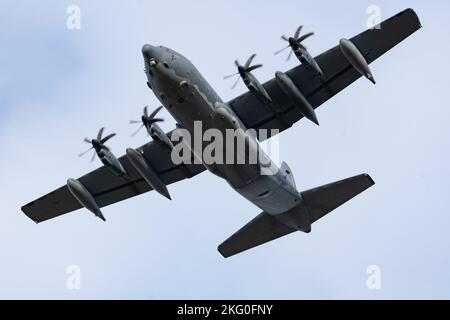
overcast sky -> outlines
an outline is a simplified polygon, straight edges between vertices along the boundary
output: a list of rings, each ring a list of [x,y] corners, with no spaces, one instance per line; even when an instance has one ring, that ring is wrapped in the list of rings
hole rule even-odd
[[[29,1],[3,1],[0,9],[0,65],[0,167],[1,194],[0,215],[0,298],[264,298],[268,299],[351,298],[450,298],[450,214],[449,69],[448,59],[450,31],[448,22],[450,6],[448,1],[345,1],[338,5],[332,1],[186,1]],[[19,211],[22,205],[64,184],[68,177],[76,178],[98,167],[100,163],[76,156],[87,147],[81,140],[86,136],[92,136],[103,126],[119,134],[109,144],[117,155],[123,154],[126,147],[137,147],[149,140],[143,132],[134,138],[128,120],[138,118],[144,105],[158,106],[158,102],[146,85],[141,50],[143,43],[168,46],[182,53],[194,63],[226,102],[245,90],[243,83],[234,92],[222,77],[234,71],[233,59],[244,60],[255,51],[265,67],[254,74],[262,81],[270,79],[278,69],[284,71],[296,66],[295,58],[287,63],[284,56],[273,56],[273,52],[285,45],[279,39],[280,34],[292,34],[300,23],[317,34],[306,41],[310,52],[317,54],[337,44],[340,38],[352,36],[366,29],[367,7],[373,4],[380,6],[383,20],[408,7],[415,9],[425,27],[371,65],[377,84],[361,79],[317,110],[320,127],[303,120],[280,135],[281,159],[289,163],[300,191],[365,172],[372,176],[377,185],[314,224],[312,234],[296,233],[226,260],[215,250],[218,245],[261,211],[237,194],[223,181],[207,172],[169,187],[173,202],[155,193],[148,193],[105,208],[106,224],[84,209],[38,225]],[[68,30],[66,7],[75,3],[81,10],[81,30]],[[381,270],[381,290],[368,290],[366,268],[376,264]],[[80,266],[81,286],[79,290],[67,289],[67,268],[72,265]],[[174,128],[174,120],[164,110],[164,130]]]

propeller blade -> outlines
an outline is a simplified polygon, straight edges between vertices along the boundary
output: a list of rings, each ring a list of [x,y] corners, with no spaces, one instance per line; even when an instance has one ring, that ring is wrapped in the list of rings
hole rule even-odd
[[[255,65],[250,67],[246,69],[246,72],[250,72],[256,69],[263,67],[263,65],[261,64],[257,64],[259,65]]]
[[[90,161],[91,163],[95,160],[96,152],[94,151]]]
[[[81,157],[88,153],[92,148],[93,150],[93,147],[92,147],[87,150],[79,154],[78,157]]]
[[[304,35],[297,39],[297,42],[301,43],[301,42],[310,37],[315,34],[313,33],[315,32],[311,32],[309,33]]]
[[[150,122],[150,125],[157,122],[162,122],[165,120],[162,118],[152,118],[154,119],[150,119],[149,124]]]
[[[102,137],[105,127],[102,127],[99,131],[97,135],[97,140],[98,140],[100,141]]]
[[[248,59],[245,64],[244,66],[247,70],[248,69],[256,56],[256,54],[252,54]]]
[[[234,62],[235,66],[239,68],[240,64],[238,60],[235,60]]]
[[[236,74],[229,75],[224,77],[225,81],[227,79],[229,79],[238,75],[240,73],[234,73]]]
[[[151,119],[153,119],[156,115],[163,107],[164,106],[161,106],[159,107],[152,112],[148,117]]]
[[[83,141],[89,144],[92,144],[92,142],[89,138],[85,138]]]
[[[290,50],[290,52],[288,56],[286,61],[289,61],[292,55],[293,51],[294,50]]]
[[[145,106],[143,110],[143,113],[145,117],[148,117],[148,106]]]
[[[131,136],[132,137],[136,136],[139,131],[144,127],[144,124],[143,124],[140,126],[139,127]]]
[[[283,35],[282,34],[281,39],[288,42],[289,40],[287,36]]]
[[[105,143],[110,139],[115,136],[116,136],[116,133],[113,133],[108,135],[99,141],[101,142],[99,143],[103,144]]]
[[[130,124],[133,124],[142,123],[142,121],[136,120],[130,120]]]
[[[233,91],[234,87],[235,89],[236,87],[239,82],[240,78],[239,76],[231,88]]]
[[[299,26],[295,33],[294,38],[297,39],[299,38],[301,31],[303,27],[303,25],[302,25],[300,26]]]
[[[284,48],[275,52],[274,55],[278,55],[279,54],[290,47],[291,46],[288,46]]]

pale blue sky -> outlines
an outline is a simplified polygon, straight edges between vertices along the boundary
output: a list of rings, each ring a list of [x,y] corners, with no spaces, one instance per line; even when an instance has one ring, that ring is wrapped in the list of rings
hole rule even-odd
[[[446,1],[345,1],[338,4],[333,1],[204,1],[159,1],[3,1],[0,10],[0,65],[0,138],[1,192],[3,200],[0,205],[0,298],[280,298],[297,299],[320,298],[450,298],[449,254],[450,250],[450,169],[449,136],[450,100],[448,51],[450,4]],[[122,154],[127,146],[136,147],[148,141],[144,134],[129,138],[133,129],[127,121],[139,116],[143,105],[157,106],[157,101],[146,85],[140,48],[145,43],[166,45],[184,54],[195,64],[225,101],[244,91],[242,84],[233,92],[223,76],[234,71],[233,59],[243,60],[255,51],[265,67],[255,73],[262,81],[271,78],[275,71],[294,67],[295,59],[286,64],[284,56],[273,56],[273,52],[282,47],[279,35],[292,33],[300,23],[317,34],[306,42],[312,53],[317,54],[337,44],[340,38],[353,36],[365,29],[367,5],[379,4],[384,19],[408,7],[415,9],[425,27],[372,65],[376,86],[362,79],[321,107],[317,112],[321,127],[302,121],[281,135],[281,158],[291,166],[299,189],[305,189],[364,172],[370,173],[377,185],[313,225],[313,232],[309,235],[297,233],[226,260],[216,250],[217,245],[260,212],[236,193],[225,182],[208,173],[171,186],[172,203],[155,193],[148,193],[104,209],[106,224],[84,210],[37,225],[19,211],[22,205],[99,166],[76,156],[86,147],[81,139],[94,134],[102,125],[119,134],[110,144],[116,154]],[[382,290],[372,292],[366,288],[366,267],[373,264],[380,266],[382,273]],[[81,7],[81,30],[71,31],[66,28],[66,7],[73,3]],[[73,264],[81,266],[81,290],[71,291],[66,288],[66,267]],[[165,111],[167,130],[173,128],[174,122]]]

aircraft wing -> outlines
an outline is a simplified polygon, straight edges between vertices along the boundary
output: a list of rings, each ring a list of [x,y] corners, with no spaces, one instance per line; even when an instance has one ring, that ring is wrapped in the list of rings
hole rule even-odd
[[[298,66],[286,72],[294,83],[311,105],[315,109],[342,90],[361,77],[344,56],[338,45],[321,54],[315,58],[325,75],[323,80],[313,76],[311,72],[303,65]],[[303,117],[298,108],[292,104],[279,87],[274,78],[263,85],[273,101],[271,106],[263,105],[250,91],[229,102],[229,104],[247,128],[260,129],[268,129],[270,134],[270,129],[278,129],[280,132],[290,127]],[[381,28],[366,31],[350,39],[363,55],[368,63],[372,62],[416,31],[421,27],[419,19],[415,12],[410,8],[381,23]]]
[[[94,198],[100,208],[126,199],[153,190],[131,164],[126,156],[122,156],[119,160],[127,172],[127,176],[123,177],[117,176],[107,167],[103,166],[89,173],[78,179]],[[205,170],[204,166],[200,164],[184,165],[174,165],[171,160],[169,147],[153,141],[136,150],[143,151],[143,155],[147,163],[156,171],[163,182],[167,185],[196,175]],[[81,208],[80,204],[73,196],[66,185],[22,207],[22,211],[31,219],[37,223],[62,215]]]

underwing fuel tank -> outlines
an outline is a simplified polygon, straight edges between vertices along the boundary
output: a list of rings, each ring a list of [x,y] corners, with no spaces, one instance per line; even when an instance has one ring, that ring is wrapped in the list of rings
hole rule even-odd
[[[133,166],[151,187],[156,191],[165,197],[171,200],[170,195],[166,186],[155,171],[148,165],[141,153],[129,147],[126,151],[127,156]]]
[[[374,84],[377,84],[374,78],[367,62],[363,55],[355,45],[349,40],[344,38],[340,40],[340,48],[343,54],[348,61],[361,75],[365,77],[369,80]]]
[[[315,124],[319,125],[319,123],[313,107],[311,105],[291,79],[287,75],[282,72],[278,71],[276,74],[276,81],[280,88],[283,92],[291,101],[294,105],[298,107],[300,111],[304,116]]]
[[[91,193],[86,189],[82,183],[75,179],[69,178],[67,181],[67,187],[71,193],[80,204],[85,208],[93,213],[98,217],[104,221],[106,221],[100,209]]]

